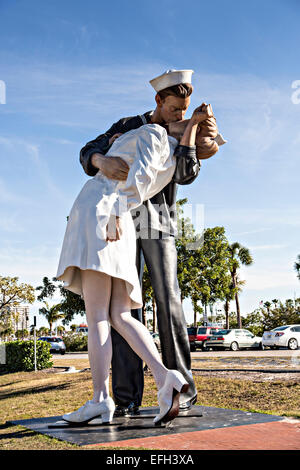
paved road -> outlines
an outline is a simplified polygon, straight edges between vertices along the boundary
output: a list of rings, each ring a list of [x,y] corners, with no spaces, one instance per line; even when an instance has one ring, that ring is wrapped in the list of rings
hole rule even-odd
[[[68,360],[77,358],[78,359],[88,359],[88,354],[86,353],[76,353],[72,352],[74,353],[67,353],[64,355],[57,354],[53,354],[53,357],[57,358],[62,359]]]
[[[300,359],[300,348],[296,351],[292,351],[287,349],[283,349],[275,350],[267,349],[265,350],[251,350],[229,351],[200,351],[192,352],[191,356],[193,359],[213,357],[228,357],[232,358],[241,357],[254,357],[258,358],[271,357],[278,357],[276,358],[285,357],[298,356]]]
[[[245,357],[254,357],[258,358],[271,357],[281,358],[280,357],[296,357],[300,359],[300,348],[296,351],[292,351],[287,349],[273,350],[268,349],[263,351],[259,350],[254,350],[230,351],[200,351],[192,352],[191,355],[192,359],[203,359],[213,357],[226,357],[230,358]],[[88,359],[88,353],[66,353],[64,356],[57,354],[54,356],[67,360],[76,358],[81,359]]]

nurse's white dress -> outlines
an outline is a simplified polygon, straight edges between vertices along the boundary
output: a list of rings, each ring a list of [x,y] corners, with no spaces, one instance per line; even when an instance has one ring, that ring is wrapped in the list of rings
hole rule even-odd
[[[81,277],[81,270],[91,269],[124,280],[131,302],[131,308],[142,308],[142,295],[136,265],[136,233],[130,210],[140,206],[142,202],[152,197],[163,189],[171,180],[175,170],[176,159],[173,155],[178,142],[175,138],[168,136],[166,130],[157,124],[148,124],[124,134],[117,139],[106,154],[107,158],[111,156],[118,156],[125,160],[129,167],[127,181],[119,181],[106,178],[100,171],[92,178],[87,181],[78,195],[71,209],[68,220],[59,261],[56,278],[63,281],[65,288],[83,297]],[[119,240],[112,242],[106,242],[106,228],[109,218],[112,212],[121,217],[122,234]]]

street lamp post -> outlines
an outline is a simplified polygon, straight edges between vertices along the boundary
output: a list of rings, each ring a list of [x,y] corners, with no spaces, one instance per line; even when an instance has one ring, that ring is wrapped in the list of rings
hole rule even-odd
[[[36,344],[36,316],[34,316],[34,325],[33,323],[34,331],[34,369],[36,373],[37,371],[37,365]]]

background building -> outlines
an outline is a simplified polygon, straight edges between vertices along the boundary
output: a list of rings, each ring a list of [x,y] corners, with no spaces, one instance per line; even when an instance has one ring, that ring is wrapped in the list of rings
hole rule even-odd
[[[11,325],[15,332],[21,330],[29,330],[30,325],[29,322],[29,306],[18,306],[14,307],[10,307],[10,313]]]

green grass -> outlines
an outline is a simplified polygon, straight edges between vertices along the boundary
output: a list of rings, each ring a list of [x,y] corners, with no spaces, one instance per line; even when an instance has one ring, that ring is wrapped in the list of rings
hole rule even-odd
[[[245,379],[211,378],[195,376],[195,380],[198,392],[199,404],[206,406],[211,406],[234,409],[238,410],[271,414],[290,417],[300,418],[300,405],[299,401],[300,391],[300,383],[293,381],[254,382]]]

